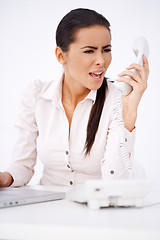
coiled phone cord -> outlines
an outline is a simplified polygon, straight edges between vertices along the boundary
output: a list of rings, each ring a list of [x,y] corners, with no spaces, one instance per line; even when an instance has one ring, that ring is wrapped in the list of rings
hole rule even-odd
[[[133,171],[130,160],[128,151],[127,151],[125,143],[125,132],[126,130],[124,126],[124,123],[122,115],[122,101],[121,94],[119,94],[118,98],[116,100],[115,107],[114,112],[115,110],[115,115],[117,119],[118,123],[120,145],[120,149],[122,157],[125,167],[125,171],[127,171],[129,178],[133,178]]]

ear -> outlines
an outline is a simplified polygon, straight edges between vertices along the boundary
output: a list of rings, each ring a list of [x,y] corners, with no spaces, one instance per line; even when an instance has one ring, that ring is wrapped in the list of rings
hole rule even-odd
[[[65,54],[61,48],[60,47],[56,47],[55,52],[56,57],[60,64],[61,63],[63,65],[66,63]]]

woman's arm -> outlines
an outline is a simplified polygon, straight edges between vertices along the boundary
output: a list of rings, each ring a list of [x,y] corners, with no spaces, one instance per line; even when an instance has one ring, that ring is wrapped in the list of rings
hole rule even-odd
[[[37,152],[37,148],[36,141],[38,134],[38,129],[35,117],[35,108],[36,100],[39,94],[41,87],[41,82],[36,80],[31,83],[24,92],[20,104],[18,118],[15,125],[16,135],[16,139],[13,151],[12,157],[12,161],[10,165],[6,170],[6,172],[0,174],[1,181],[6,180],[6,185],[10,186],[12,183],[12,186],[22,186],[28,183],[33,175],[34,171],[34,165],[36,164]]]
[[[137,116],[137,111],[139,103],[143,94],[147,87],[147,81],[149,73],[149,66],[147,58],[143,55],[143,67],[137,64],[131,64],[127,69],[127,70],[119,74],[120,78],[116,80],[120,82],[125,82],[129,84],[133,87],[133,89],[127,96],[123,96],[122,98],[123,106],[123,113],[124,125],[126,129],[131,132],[135,127],[135,124]],[[135,71],[134,72],[130,71],[128,71],[132,69],[139,71],[139,74]],[[125,77],[126,75],[130,77],[132,78],[127,78]]]

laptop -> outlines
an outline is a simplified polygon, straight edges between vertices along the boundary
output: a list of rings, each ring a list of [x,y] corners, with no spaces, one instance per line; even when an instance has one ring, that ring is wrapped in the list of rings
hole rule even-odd
[[[16,188],[0,188],[0,208],[12,207],[15,206],[29,204],[44,202],[56,200],[60,200],[65,198],[65,194],[64,192],[60,192],[46,191],[34,189]]]

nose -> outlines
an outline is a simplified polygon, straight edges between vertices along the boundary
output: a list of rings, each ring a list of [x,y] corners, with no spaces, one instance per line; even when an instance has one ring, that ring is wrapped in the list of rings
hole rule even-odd
[[[104,66],[105,59],[104,58],[104,54],[102,52],[98,52],[100,53],[97,53],[95,61],[96,65],[103,66]]]

